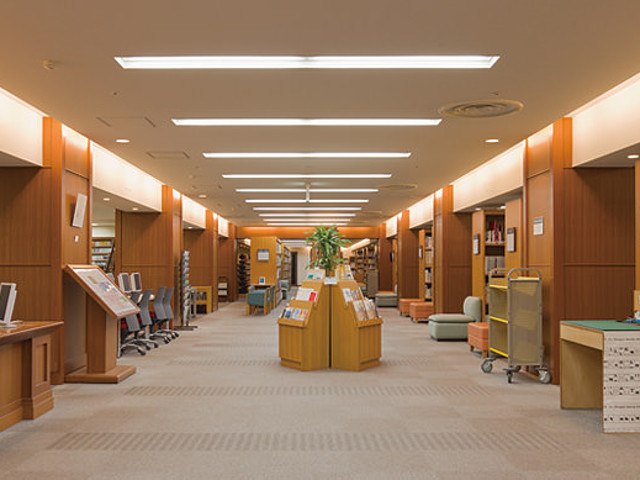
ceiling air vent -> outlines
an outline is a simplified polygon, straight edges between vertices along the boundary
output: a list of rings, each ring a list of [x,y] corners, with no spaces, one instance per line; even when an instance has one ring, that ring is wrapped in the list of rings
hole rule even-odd
[[[146,151],[147,155],[154,159],[167,160],[179,160],[188,159],[189,155],[183,151],[164,151],[159,150],[155,151]]]
[[[389,184],[387,185],[379,185],[375,188],[377,188],[380,190],[389,191],[398,191],[409,190],[417,188],[417,184]]]
[[[505,99],[486,99],[484,100],[476,100],[464,102],[459,102],[446,105],[442,107],[438,110],[440,114],[451,117],[458,118],[487,118],[507,115],[519,112],[523,109],[523,103],[518,101]]]

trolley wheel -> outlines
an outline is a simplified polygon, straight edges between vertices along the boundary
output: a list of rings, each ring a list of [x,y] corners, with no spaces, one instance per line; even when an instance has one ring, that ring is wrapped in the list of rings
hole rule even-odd
[[[154,349],[155,348],[159,348],[159,344],[157,342],[153,344]]]
[[[147,350],[151,350],[152,348],[152,346],[148,344],[145,343],[144,346]]]
[[[512,380],[513,372],[509,370],[509,371],[506,372],[507,377],[507,381],[510,385],[512,382]]]
[[[490,360],[492,359],[485,359],[481,365],[481,369],[484,373],[488,373],[487,374],[491,372],[493,367],[493,362]]]
[[[139,348],[138,351],[139,354],[143,356],[146,355],[146,350]]]
[[[540,370],[538,371],[539,377],[539,381],[543,384],[549,384],[551,381],[551,374],[546,370]]]
[[[520,372],[521,368],[521,366],[519,365],[513,367],[513,372],[517,373]]]

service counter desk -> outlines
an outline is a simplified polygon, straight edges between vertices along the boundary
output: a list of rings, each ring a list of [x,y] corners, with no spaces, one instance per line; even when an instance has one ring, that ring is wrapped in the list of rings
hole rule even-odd
[[[561,345],[561,369],[560,373],[561,407],[567,409],[603,409],[603,429],[605,433],[632,432],[640,432],[640,326],[608,320],[595,320],[591,321],[561,321],[560,333]]]
[[[0,327],[0,432],[24,419],[35,419],[53,408],[53,397],[50,385],[51,345],[51,334],[63,325],[63,322],[45,322],[25,321],[19,326],[12,328]]]

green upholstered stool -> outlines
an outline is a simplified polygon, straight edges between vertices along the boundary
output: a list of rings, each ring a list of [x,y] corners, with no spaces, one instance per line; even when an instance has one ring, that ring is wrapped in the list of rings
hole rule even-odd
[[[430,336],[437,340],[467,340],[467,324],[471,322],[478,322],[482,321],[482,303],[480,298],[468,296],[464,301],[462,314],[436,314],[429,316],[429,323],[428,327]]]
[[[397,307],[397,293],[390,291],[378,291],[375,297],[375,302],[377,307]]]

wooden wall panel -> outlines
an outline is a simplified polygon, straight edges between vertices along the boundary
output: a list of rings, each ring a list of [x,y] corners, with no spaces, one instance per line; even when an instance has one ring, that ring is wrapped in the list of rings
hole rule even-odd
[[[634,168],[634,178],[635,184],[634,188],[635,196],[634,202],[635,212],[635,284],[635,289],[640,290],[640,160],[636,160]]]
[[[409,210],[404,210],[401,215],[398,224],[398,298],[417,298],[419,294],[418,282],[419,284],[418,271],[418,233],[410,229],[410,225]]]
[[[255,285],[259,284],[259,278],[264,276],[267,284],[275,285],[277,282],[277,262],[276,247],[277,239],[273,236],[267,236],[265,237],[251,237],[250,256],[250,284]],[[268,261],[258,261],[257,256],[258,250],[269,250],[269,257]]]
[[[553,261],[553,226],[552,203],[552,177],[551,172],[545,172],[528,180],[527,199],[528,210],[526,219],[527,223],[526,237],[527,247],[527,264],[530,266],[551,266]],[[533,235],[533,218],[543,217],[543,235]]]
[[[212,286],[213,274],[213,261],[212,257],[213,243],[209,241],[209,236],[206,230],[185,230],[183,234],[184,236],[183,243],[184,249],[190,252],[190,283],[195,286]]]
[[[72,224],[78,194],[83,194],[90,198],[90,186],[89,179],[69,172],[65,171],[63,175],[64,189],[63,209],[62,240],[63,251],[62,260],[63,265],[70,264],[85,264],[90,263],[90,260],[87,248],[91,241],[91,204],[87,203],[85,212],[85,216],[82,228],[73,227]]]
[[[515,268],[520,268],[524,266],[523,243],[523,236],[524,232],[522,226],[522,214],[523,202],[521,198],[519,198],[506,202],[505,207],[505,242],[507,233],[510,228],[515,228],[515,235],[516,239],[515,244],[515,252],[509,252],[505,246],[505,268],[508,270]]]
[[[485,215],[483,211],[477,211],[472,214],[472,246],[474,237],[477,235],[479,240],[478,243],[479,253],[475,254],[472,248],[472,295],[483,299],[483,303],[484,305],[485,293],[485,265],[484,246],[485,241],[484,234]]]
[[[236,246],[235,227],[230,224],[229,227],[229,238],[221,237],[219,238],[218,249],[218,277],[223,276],[227,277],[228,283],[228,297],[231,302],[237,299],[237,285],[236,262]],[[253,257],[250,262],[253,263]]]
[[[384,291],[389,291],[393,290],[392,275],[392,268],[390,256],[392,249],[391,241],[386,236],[386,224],[382,223],[378,228],[379,254],[379,290]]]

